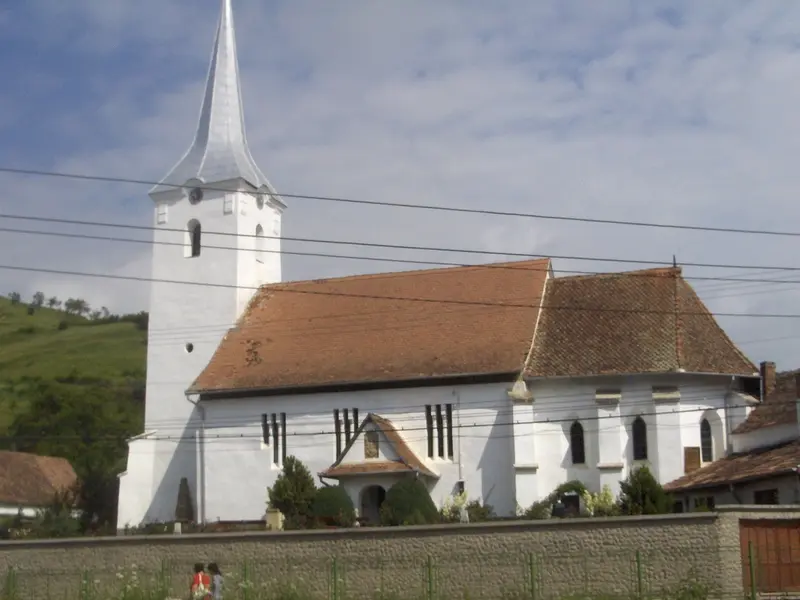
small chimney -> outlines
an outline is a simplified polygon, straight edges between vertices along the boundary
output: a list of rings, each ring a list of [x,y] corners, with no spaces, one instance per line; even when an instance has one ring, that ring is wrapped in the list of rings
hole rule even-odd
[[[763,361],[760,365],[760,373],[762,381],[762,400],[765,400],[770,397],[774,393],[776,386],[776,366],[774,362]]]

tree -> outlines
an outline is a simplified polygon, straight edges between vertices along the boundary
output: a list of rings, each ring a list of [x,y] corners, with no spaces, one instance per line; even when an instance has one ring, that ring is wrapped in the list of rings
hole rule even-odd
[[[38,308],[44,306],[45,297],[43,292],[38,291],[34,293],[31,305]]]
[[[141,430],[141,415],[128,390],[111,387],[85,386],[39,381],[30,388],[26,410],[15,417],[8,429],[8,436],[16,441],[16,450],[66,458],[74,467],[82,483],[79,493],[79,505],[86,513],[87,520],[95,517],[102,524],[115,522],[117,474],[124,468],[127,446],[126,440]]]
[[[58,298],[54,296],[47,299],[47,306],[52,309],[54,309],[58,308],[61,304],[60,300]]]
[[[76,309],[77,307],[75,298],[68,298],[64,303],[64,311],[69,314],[76,313]]]
[[[282,471],[276,480],[274,485],[268,490],[269,503],[271,507],[280,511],[285,517],[285,529],[299,529],[310,525],[311,509],[316,493],[316,487],[312,476],[308,468],[294,456],[287,456]]]
[[[20,293],[16,292],[11,292],[8,297],[12,305],[15,305],[20,303],[21,301],[21,297]]]
[[[424,483],[418,479],[409,477],[401,480],[389,489],[380,510],[381,522],[385,525],[412,525],[433,524],[439,522],[439,513]]]
[[[318,520],[328,525],[332,525],[344,527],[350,527],[354,525],[356,518],[354,505],[350,497],[341,485],[321,487],[316,492],[312,507],[312,514]]]
[[[91,310],[91,309],[87,301],[80,299],[75,299],[75,309],[77,314],[80,315],[88,314]]]
[[[654,477],[647,466],[643,466],[631,471],[626,480],[620,482],[620,491],[619,502],[621,513],[628,515],[640,515],[663,514],[672,513],[673,501],[671,497],[663,488]]]
[[[91,311],[89,304],[85,300],[78,298],[70,298],[64,302],[64,307],[66,312],[73,314],[79,315],[83,315]]]

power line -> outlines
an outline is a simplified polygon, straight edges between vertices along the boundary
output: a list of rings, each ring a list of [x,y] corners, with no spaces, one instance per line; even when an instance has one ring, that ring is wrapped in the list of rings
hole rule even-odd
[[[249,248],[240,248],[228,246],[203,245],[203,249],[272,254],[281,254],[325,258],[450,267],[477,267],[510,270],[549,271],[551,268],[541,268],[517,266],[510,264],[478,263],[460,263],[444,261],[334,254],[322,252],[313,252]],[[32,230],[13,228],[0,228],[0,232],[114,242],[187,247],[184,242],[101,236],[90,234]],[[800,284],[800,280],[754,278],[748,277],[689,276],[683,275],[684,280],[723,282],[773,284]],[[577,256],[560,256],[530,255],[517,253],[512,255],[533,259],[554,259],[645,264],[666,268],[667,264],[654,261],[630,259],[607,259]],[[359,242],[340,242],[295,238],[288,239],[317,243],[332,243],[386,247],[409,250],[422,250],[442,252],[470,252],[474,253],[503,255],[503,253],[452,249],[363,243]],[[616,272],[556,269],[551,269],[555,272],[576,275],[603,275],[607,276],[657,278],[662,276],[645,271],[639,272]],[[749,268],[796,272],[800,271],[800,267],[767,267],[761,266],[745,267],[741,265],[718,265],[707,263],[685,263],[681,266],[720,268]],[[221,235],[256,237],[245,234],[222,233]],[[396,272],[379,274],[375,276],[396,276]],[[262,236],[268,239],[281,239],[273,236]],[[204,232],[204,235],[215,235],[215,232]],[[183,230],[174,229],[169,231],[183,232]]]
[[[533,219],[638,227],[722,233],[794,237],[800,237],[800,232],[717,227],[698,225],[687,225],[637,221],[566,216],[466,208],[357,199],[342,197],[281,193],[275,195],[280,197],[375,206],[458,213]],[[136,184],[152,186],[159,184],[179,189],[186,189],[185,185],[169,184],[148,180],[117,177],[108,177],[41,170],[0,167],[0,172],[12,174],[62,178],[103,182]],[[227,189],[203,185],[198,187],[210,191],[231,191]],[[252,194],[273,195],[267,192],[256,191]]]
[[[640,411],[624,415],[596,415],[579,418],[571,417],[551,419],[514,419],[504,423],[491,420],[484,423],[452,423],[453,430],[459,430],[481,428],[492,428],[496,426],[533,425],[553,425],[577,422],[597,422],[613,419],[627,421],[640,417],[664,415],[702,413],[715,409],[706,407],[678,409],[668,411]],[[240,433],[214,434],[205,429],[202,436],[208,440],[224,440],[261,439],[262,433]],[[76,435],[52,436],[43,434],[39,436],[20,436],[4,437],[0,436],[0,440],[11,441],[34,441],[42,439],[75,440],[84,440],[85,436]],[[148,435],[143,439],[158,441],[191,441],[196,444],[197,439],[196,435],[172,435],[161,436],[154,434]],[[318,430],[286,433],[287,438],[297,438],[336,435],[336,430],[322,429]],[[404,433],[427,431],[427,426],[417,426],[405,427],[392,421],[397,431]],[[122,436],[93,436],[92,441],[120,441],[129,439]],[[796,404],[796,400],[789,401],[775,401],[759,406],[776,406],[782,404]],[[727,409],[753,407],[750,403],[727,405]],[[648,423],[648,430],[655,425]],[[386,417],[392,420],[391,414]],[[195,432],[200,431],[199,427]]]
[[[296,289],[290,282],[286,284],[275,284],[269,287],[271,292],[282,293],[343,297],[362,299],[439,304],[446,304],[506,308],[558,310],[584,312],[633,314],[661,314],[675,316],[706,316],[711,313],[696,311],[686,311],[666,310],[569,306],[558,306],[543,304],[523,304],[451,299],[446,299],[365,294],[351,294],[347,293],[305,289]],[[93,278],[123,280],[150,283],[164,283],[168,284],[231,289],[260,290],[261,286],[240,286],[231,284],[185,281],[166,279],[73,271],[0,264],[0,270]],[[718,317],[735,317],[800,319],[800,313],[712,313]]]
[[[534,391],[537,405],[531,408],[537,416],[556,413],[577,412],[586,407],[586,394],[582,392],[567,392],[563,394],[544,395]],[[494,408],[497,414],[513,412],[513,406],[505,400],[501,399],[488,400],[461,401],[451,403],[461,416],[495,419],[495,414],[483,414]],[[303,417],[303,426],[312,426],[318,423],[330,423],[334,410],[338,410],[342,416],[344,409],[361,411],[358,405],[359,401],[355,399],[349,401],[350,406],[335,405],[326,410],[300,411],[280,411],[289,418]],[[402,422],[423,421],[426,417],[422,412],[431,403],[405,403],[403,404],[380,404],[380,410],[371,411],[382,414],[402,413]],[[261,415],[251,414],[245,418],[241,416],[209,417],[202,425],[207,428],[254,426],[260,426],[257,422]],[[187,418],[175,418],[150,421],[147,425],[160,430],[179,429],[183,430],[187,428]],[[680,402],[708,402],[708,395],[700,393],[682,393]],[[624,401],[625,408],[648,407],[652,406],[652,399],[647,398],[636,401]],[[793,400],[769,402],[769,406],[793,405]],[[408,411],[413,411],[421,414],[408,416]],[[754,397],[753,406],[759,406],[758,402]]]
[[[529,259],[570,260],[609,263],[647,265],[661,267],[673,262],[642,259],[633,259],[568,255],[539,254],[460,248],[423,246],[412,245],[297,237],[264,235],[203,230],[203,235],[238,238],[265,239],[306,243],[354,246],[395,250],[462,254]],[[151,232],[155,231],[179,233],[185,233],[186,229],[71,219],[0,213],[0,218],[12,220],[23,220],[36,222],[125,229]],[[796,272],[800,271],[800,266],[752,265],[693,262],[683,262],[679,265],[683,267]],[[2,228],[2,232],[73,237],[85,236],[89,239],[114,241],[120,239],[107,236],[87,237],[91,234],[73,234],[9,228]],[[409,261],[398,259],[376,259],[414,264],[436,264],[462,266],[457,263],[439,263],[427,261]],[[721,281],[755,282],[759,280],[734,278]],[[153,243],[149,240],[121,239],[122,241]],[[221,249],[239,250],[239,248],[217,247]],[[559,272],[574,273],[578,272],[560,270]],[[342,258],[362,258],[346,256]]]

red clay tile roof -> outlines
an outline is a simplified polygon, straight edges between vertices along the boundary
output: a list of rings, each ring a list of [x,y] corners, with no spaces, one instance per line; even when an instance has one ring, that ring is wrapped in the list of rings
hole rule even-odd
[[[796,379],[798,371],[791,371],[777,374],[776,387],[773,393],[768,395],[763,401],[751,411],[746,420],[733,431],[734,434],[746,433],[765,428],[789,424],[798,424],[797,404],[798,392]]]
[[[200,392],[241,389],[290,388],[336,384],[386,381],[447,376],[520,372],[529,350],[550,261],[544,259],[503,264],[423,270],[268,285],[260,289],[235,327],[228,332],[210,362],[189,390]]]
[[[668,372],[683,369],[687,372],[719,373],[751,376],[759,370],[736,346],[725,333],[688,283],[683,279],[679,268],[662,268],[616,274],[591,275],[549,279],[534,348],[526,374],[535,377]]]
[[[19,452],[0,451],[0,503],[30,507],[45,507],[52,501],[56,493],[70,490],[76,485],[78,478],[72,466],[66,459]]]
[[[356,431],[348,444],[343,451],[341,457],[327,469],[319,474],[320,476],[335,479],[342,476],[378,473],[401,472],[419,472],[424,475],[437,478],[436,473],[432,472],[408,445],[394,426],[390,421],[373,413],[369,413]],[[341,463],[366,427],[370,423],[374,423],[388,441],[400,459],[396,461],[382,460],[367,460],[356,463]]]
[[[534,377],[661,372],[678,371],[754,376],[757,370],[728,337],[676,267],[623,273],[547,279],[550,261],[544,260],[393,273],[271,285],[260,288],[235,328],[229,331],[211,360],[188,391],[195,392],[296,388],[353,383],[371,383],[464,375],[514,374],[523,368],[535,332],[535,346],[525,372]],[[543,289],[546,296],[539,311]]]
[[[326,478],[336,479],[350,475],[377,474],[382,473],[405,472],[413,472],[413,469],[404,463],[395,461],[375,461],[371,462],[350,463],[333,465],[324,471],[319,475]]]
[[[800,440],[795,440],[776,446],[753,450],[745,453],[735,454],[725,457],[669,483],[664,486],[665,490],[672,492],[685,491],[696,488],[713,487],[755,479],[781,475],[791,473],[800,463]]]

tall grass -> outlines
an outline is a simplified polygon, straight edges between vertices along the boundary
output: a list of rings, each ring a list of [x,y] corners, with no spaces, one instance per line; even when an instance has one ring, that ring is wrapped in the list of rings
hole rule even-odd
[[[427,564],[420,572],[419,586],[410,586],[401,593],[385,591],[382,581],[368,581],[367,586],[347,587],[345,571],[333,559],[327,576],[312,565],[301,565],[293,575],[274,575],[267,571],[259,577],[250,561],[243,563],[225,576],[224,600],[444,600],[490,598],[506,600],[708,600],[716,597],[709,587],[690,577],[666,589],[612,594],[589,587],[580,593],[566,594],[549,593],[538,586],[521,581],[509,581],[494,590],[452,589],[440,584],[437,567]],[[146,572],[133,565],[99,576],[85,570],[69,577],[63,573],[43,574],[36,578],[20,577],[20,572],[12,568],[6,572],[0,600],[186,600],[189,596],[189,574],[179,579],[173,577],[174,570],[169,562],[163,562],[158,570]],[[384,576],[389,584],[392,576],[390,571]],[[316,589],[312,589],[311,581],[317,581]],[[319,585],[327,578],[327,587]]]

